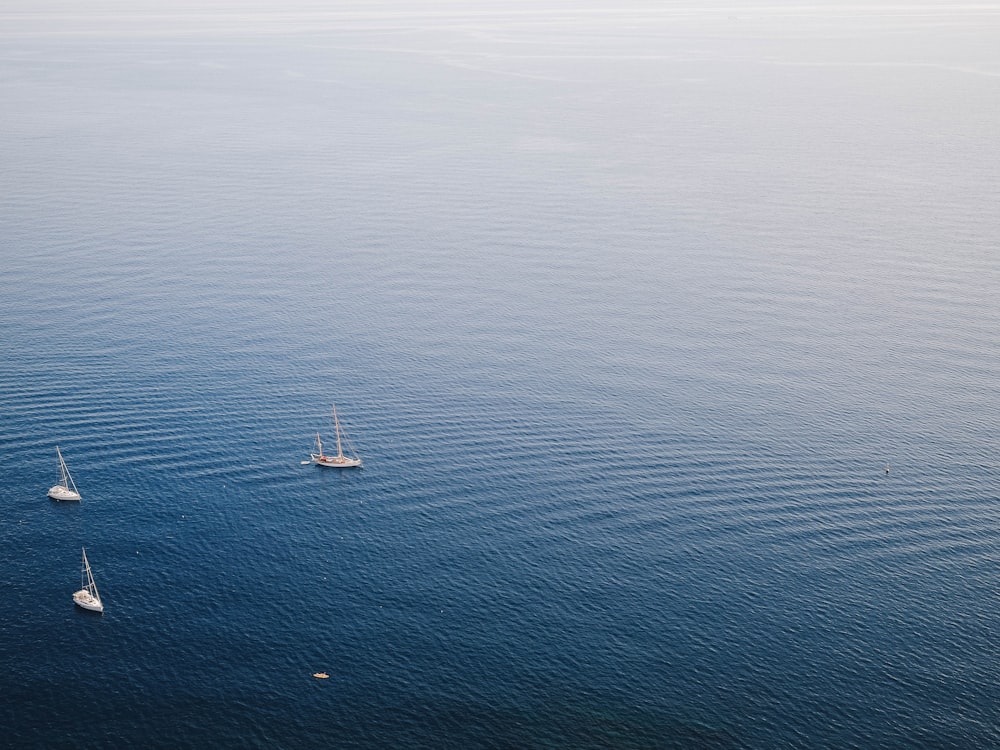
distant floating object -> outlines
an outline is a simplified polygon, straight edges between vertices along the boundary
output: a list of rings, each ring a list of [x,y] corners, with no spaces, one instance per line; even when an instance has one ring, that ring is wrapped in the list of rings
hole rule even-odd
[[[890,473],[890,465],[887,463],[885,467],[885,473],[888,474]]]
[[[308,465],[312,463],[313,462],[309,460],[305,460],[300,462],[300,465]]]
[[[322,672],[316,672],[318,673],[313,673],[312,677],[319,679],[328,679],[329,677],[328,673]]]
[[[89,563],[84,548],[82,554],[81,582],[82,588],[73,594],[74,603],[84,609],[102,613],[103,607]]]
[[[321,466],[340,468],[360,467],[363,463],[358,455],[357,455],[339,424],[336,409],[334,404],[333,409],[333,415],[335,427],[337,450],[337,456],[328,456],[323,453],[323,448],[319,432],[316,437],[317,453],[311,454],[311,462]],[[345,456],[343,452],[342,439],[350,446],[353,456]]]
[[[61,475],[60,483],[50,488],[47,494],[49,498],[60,501],[80,501],[81,497],[65,463],[65,462],[57,445],[56,447],[59,463]]]

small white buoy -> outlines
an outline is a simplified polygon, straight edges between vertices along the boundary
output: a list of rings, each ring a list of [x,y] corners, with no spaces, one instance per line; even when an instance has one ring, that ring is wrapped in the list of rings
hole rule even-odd
[[[885,467],[885,473],[888,474],[890,473],[890,465],[887,463]]]

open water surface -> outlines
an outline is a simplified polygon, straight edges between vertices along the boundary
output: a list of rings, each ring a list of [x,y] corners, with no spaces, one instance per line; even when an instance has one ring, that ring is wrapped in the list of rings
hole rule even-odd
[[[572,4],[307,6],[79,6],[52,2],[0,12],[0,343],[0,571],[0,725],[5,747],[672,748],[984,748],[1000,746],[1000,641],[999,232],[1000,12],[988,5],[718,6]],[[329,432],[332,401],[366,464],[359,472],[302,466],[316,431]],[[73,609],[81,546],[86,546],[107,610],[99,617]],[[59,444],[85,499],[64,505],[47,500]]]

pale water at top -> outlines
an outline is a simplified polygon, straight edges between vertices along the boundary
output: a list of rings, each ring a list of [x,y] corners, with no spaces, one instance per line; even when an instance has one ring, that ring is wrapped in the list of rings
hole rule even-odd
[[[4,598],[0,613],[0,745],[19,748],[986,748],[1000,746],[1000,440],[998,436],[1000,11],[994,4],[375,3],[45,4],[16,3],[0,11],[0,342],[0,551]],[[332,436],[332,403],[366,465],[350,472],[304,465],[317,432]],[[103,617],[73,609],[84,545],[106,607]],[[84,498],[79,504],[48,501],[59,445]]]

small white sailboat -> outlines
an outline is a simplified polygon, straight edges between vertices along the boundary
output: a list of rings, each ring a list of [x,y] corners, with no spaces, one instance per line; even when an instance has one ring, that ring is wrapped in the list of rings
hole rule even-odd
[[[75,604],[84,609],[97,612],[103,612],[103,605],[101,601],[86,553],[84,547],[82,557],[82,566],[81,581],[82,589],[73,594],[73,599]]]
[[[59,483],[48,490],[48,497],[55,500],[64,501],[80,501],[81,497],[57,445],[56,449],[60,467],[61,479]]]
[[[317,452],[310,454],[312,463],[322,466],[342,468],[360,467],[363,463],[351,445],[340,425],[335,405],[333,405],[333,413],[336,436],[337,454],[333,456],[323,454],[323,447],[320,435],[316,435]],[[347,442],[351,452],[350,456],[344,455],[342,442]]]

